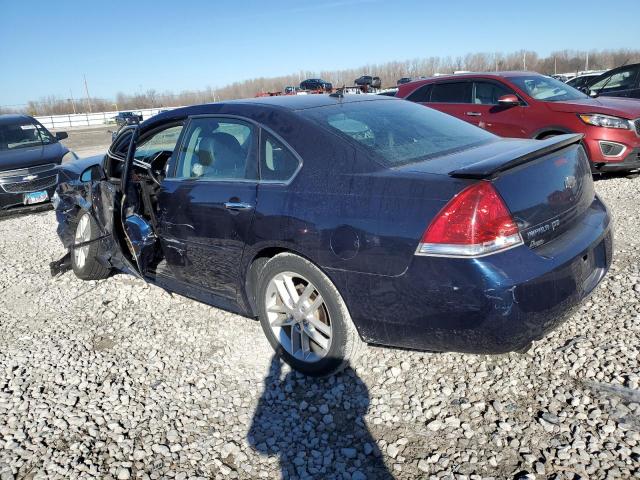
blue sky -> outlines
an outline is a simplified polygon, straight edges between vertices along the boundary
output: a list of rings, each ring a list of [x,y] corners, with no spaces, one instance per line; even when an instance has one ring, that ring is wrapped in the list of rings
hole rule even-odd
[[[640,2],[634,0],[619,8],[608,8],[600,1],[559,1],[509,2],[500,0],[431,2],[426,0],[209,0],[141,0],[96,2],[88,0],[44,1],[0,0],[0,105],[22,104],[49,94],[68,98],[70,89],[77,98],[82,94],[82,76],[86,74],[91,96],[113,98],[118,91],[133,93],[150,89],[174,91],[222,86],[237,80],[298,72],[357,67],[365,64],[432,56],[454,56],[477,52],[510,52],[525,48],[546,55],[554,50],[575,49],[640,48],[637,37]]]

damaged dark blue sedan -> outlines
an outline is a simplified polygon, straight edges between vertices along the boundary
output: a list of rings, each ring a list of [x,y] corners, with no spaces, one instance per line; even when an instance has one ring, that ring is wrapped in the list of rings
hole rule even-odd
[[[389,97],[335,94],[264,98],[196,106],[166,112],[120,132],[106,156],[62,166],[55,199],[60,237],[70,253],[51,267],[55,273],[71,267],[80,279],[103,279],[115,269],[208,304],[259,319],[275,351],[294,368],[309,375],[330,375],[355,358],[362,342],[424,350],[487,353],[520,351],[561,323],[600,282],[613,258],[610,213],[596,194],[580,135],[563,135],[540,141],[502,138],[437,111]]]

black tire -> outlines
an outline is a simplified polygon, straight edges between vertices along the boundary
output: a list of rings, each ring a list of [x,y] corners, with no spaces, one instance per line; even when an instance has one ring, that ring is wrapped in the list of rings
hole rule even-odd
[[[79,264],[73,249],[71,253],[71,258],[72,268],[76,276],[83,280],[99,280],[107,278],[111,274],[111,269],[104,266],[96,259],[101,252],[101,242],[99,241],[87,245],[86,256],[83,264]],[[81,225],[83,217],[87,217],[89,222],[90,234],[90,240],[100,237],[100,231],[93,218],[89,212],[82,210],[77,214],[76,232]]]
[[[256,303],[261,326],[269,342],[279,356],[294,369],[306,375],[317,377],[332,375],[340,371],[350,364],[355,362],[361,352],[363,344],[353,324],[347,308],[340,294],[329,278],[317,267],[306,259],[290,253],[283,253],[275,256],[268,261],[259,273],[257,286]],[[276,276],[285,272],[290,272],[297,274],[311,282],[324,301],[323,304],[330,319],[331,333],[331,340],[325,356],[317,361],[309,362],[296,358],[286,350],[275,335],[269,322],[269,318],[267,314],[267,290],[270,283]]]
[[[538,137],[539,140],[543,140],[551,138],[556,136],[560,134],[552,133],[547,133]]]

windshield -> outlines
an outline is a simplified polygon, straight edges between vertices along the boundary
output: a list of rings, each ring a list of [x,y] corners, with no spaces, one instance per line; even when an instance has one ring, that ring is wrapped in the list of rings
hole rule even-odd
[[[526,93],[537,100],[554,102],[555,101],[566,101],[590,98],[588,96],[572,87],[558,80],[552,78],[539,75],[533,75],[529,76],[518,76],[508,77],[509,80],[520,88]]]
[[[603,78],[589,87],[596,92],[604,88],[607,91],[634,89],[636,82],[637,69],[632,68],[628,68],[610,75],[605,75]]]
[[[374,101],[347,102],[330,106],[306,109],[299,112],[321,125],[355,142],[383,165],[392,167],[425,160],[468,148],[494,140],[496,137],[492,134],[458,119],[421,105],[401,100],[378,100]]]
[[[0,123],[0,151],[11,150],[51,144],[55,142],[53,135],[41,125],[29,120],[18,120],[14,123]]]

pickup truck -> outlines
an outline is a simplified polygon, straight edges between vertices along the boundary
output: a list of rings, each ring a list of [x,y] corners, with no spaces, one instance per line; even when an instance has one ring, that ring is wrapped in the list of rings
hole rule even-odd
[[[125,125],[130,125],[139,123],[143,121],[142,115],[138,115],[131,112],[121,112],[113,118],[118,126],[121,127]]]
[[[354,80],[354,84],[358,86],[365,86],[371,88],[381,88],[381,81],[380,77],[376,76],[364,75]]]

